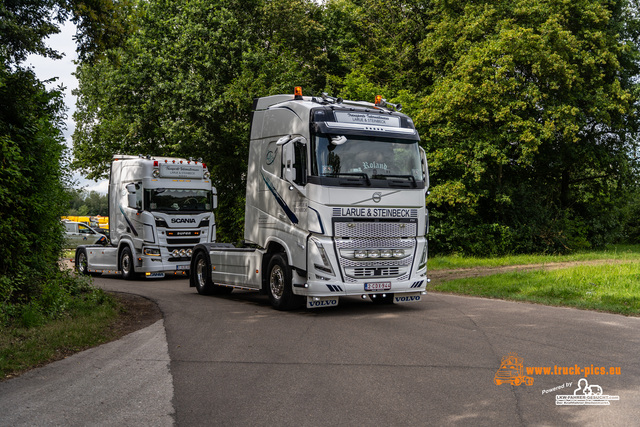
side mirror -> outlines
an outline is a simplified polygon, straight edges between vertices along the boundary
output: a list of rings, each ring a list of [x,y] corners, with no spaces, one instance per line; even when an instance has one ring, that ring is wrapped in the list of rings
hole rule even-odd
[[[126,185],[126,189],[128,193],[127,197],[128,203],[128,207],[134,209],[139,209],[142,207],[138,206],[138,202],[136,186],[134,183],[131,183]]]
[[[420,154],[421,158],[422,170],[424,178],[425,186],[425,192],[427,192],[430,186],[429,173],[425,150],[421,147],[419,147]]]
[[[295,158],[294,143],[288,143],[283,145],[283,163],[284,177],[288,182],[293,183],[296,178],[296,171],[294,167]]]

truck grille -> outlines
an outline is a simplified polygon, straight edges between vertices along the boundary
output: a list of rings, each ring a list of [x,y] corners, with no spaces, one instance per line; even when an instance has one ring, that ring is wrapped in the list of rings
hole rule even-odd
[[[417,224],[405,222],[334,222],[334,234],[336,237],[363,238],[386,238],[415,237],[417,234]]]
[[[347,283],[355,283],[359,280],[393,278],[400,280],[408,280],[416,245],[415,234],[417,229],[415,223],[335,223],[336,238],[335,243],[339,262],[344,274],[344,278]],[[346,249],[350,252],[359,249],[367,250],[376,249],[403,249],[408,256],[398,259],[359,260],[343,257],[341,251]],[[356,224],[351,227],[345,224]],[[367,231],[373,233],[365,235]]]
[[[176,238],[167,237],[167,244],[170,245],[194,245],[199,243],[200,242],[200,238],[198,235],[197,237],[193,237],[185,238],[184,237]]]

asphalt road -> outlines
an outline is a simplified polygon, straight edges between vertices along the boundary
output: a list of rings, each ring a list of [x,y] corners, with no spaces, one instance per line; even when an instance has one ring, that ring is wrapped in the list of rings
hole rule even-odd
[[[159,363],[158,371],[141,372],[111,385],[113,394],[127,393],[128,383],[138,384],[147,374],[157,390],[155,403],[142,401],[133,406],[147,408],[133,424],[159,424],[173,421],[177,425],[273,426],[486,425],[593,425],[622,426],[637,425],[640,415],[640,319],[571,309],[429,293],[422,302],[380,307],[358,298],[342,299],[338,307],[310,311],[279,312],[271,309],[266,296],[240,291],[224,297],[201,296],[183,280],[125,281],[115,278],[98,278],[94,282],[103,289],[136,293],[155,300],[164,314],[168,358],[162,371],[162,351],[149,359]],[[562,367],[573,370],[555,375],[532,374],[533,385],[494,384],[502,358],[516,352],[526,367]],[[556,395],[583,395],[585,376],[591,391],[612,397],[599,400],[584,396],[575,401],[592,405],[556,405]],[[4,393],[22,393],[22,401],[32,399],[21,387],[7,386],[13,380],[0,384],[0,425],[7,419]],[[575,374],[574,367],[613,368],[613,375]],[[157,343],[166,339],[164,333],[156,333],[149,342]],[[66,417],[65,422],[48,424],[85,424]],[[107,418],[92,424],[120,424]],[[123,368],[135,362],[122,357]],[[169,394],[171,408],[161,404]],[[46,401],[44,392],[36,397]],[[73,371],[65,376],[77,378]],[[126,420],[136,419],[133,412]]]

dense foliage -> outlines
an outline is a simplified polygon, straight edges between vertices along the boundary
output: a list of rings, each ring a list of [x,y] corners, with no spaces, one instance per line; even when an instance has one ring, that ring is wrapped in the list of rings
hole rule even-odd
[[[0,3],[0,206],[0,321],[0,325],[11,318],[24,316],[28,311],[44,318],[59,315],[70,300],[65,296],[80,289],[76,280],[60,271],[58,264],[63,241],[60,217],[67,209],[67,194],[65,190],[67,175],[64,168],[65,148],[62,135],[64,109],[60,89],[47,89],[31,70],[21,65],[29,53],[35,53],[56,58],[60,55],[45,44],[44,38],[59,31],[58,26],[68,15],[66,2],[54,0],[13,0]]]
[[[600,245],[629,233],[624,220],[637,214],[637,204],[629,206],[627,200],[637,200],[635,155],[638,126],[638,20],[636,0],[518,1],[330,0],[320,3],[311,0],[185,1],[140,0],[131,4],[122,39],[79,67],[79,100],[74,147],[77,164],[94,178],[105,175],[112,154],[143,154],[202,157],[211,167],[221,201],[218,213],[219,237],[229,242],[242,237],[244,187],[251,98],[290,91],[294,85],[302,85],[306,94],[328,93],[350,99],[371,99],[378,93],[405,106],[404,111],[415,119],[430,163],[433,185],[427,201],[431,214],[431,248],[437,251],[488,254],[511,252],[558,252]]]
[[[77,162],[92,179],[105,175],[112,155],[137,153],[203,158],[211,170],[220,198],[219,215],[225,219],[219,222],[218,235],[234,238],[242,234],[244,205],[244,173],[246,166],[250,112],[253,96],[290,91],[292,81],[310,85],[316,63],[320,62],[323,54],[314,37],[318,26],[314,21],[315,3],[302,0],[288,2],[191,0],[183,2],[140,2],[138,12],[137,31],[119,48],[109,50],[102,61],[84,64],[79,71],[79,98],[74,139]]]

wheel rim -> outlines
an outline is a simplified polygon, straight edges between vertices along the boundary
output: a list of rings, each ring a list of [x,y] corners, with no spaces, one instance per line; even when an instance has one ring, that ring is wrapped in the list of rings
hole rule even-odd
[[[270,288],[272,296],[276,299],[280,299],[284,292],[284,272],[280,266],[276,265],[272,270],[270,276]]]
[[[206,267],[206,263],[204,259],[200,258],[197,261],[196,270],[196,274],[197,282],[198,286],[203,287],[205,286],[206,282],[205,275]]]
[[[78,256],[78,270],[80,273],[84,273],[86,272],[87,264],[87,260],[85,255],[84,252],[80,252]]]
[[[130,258],[128,253],[125,253],[122,258],[122,262],[121,260],[123,274],[128,275],[130,271]]]

